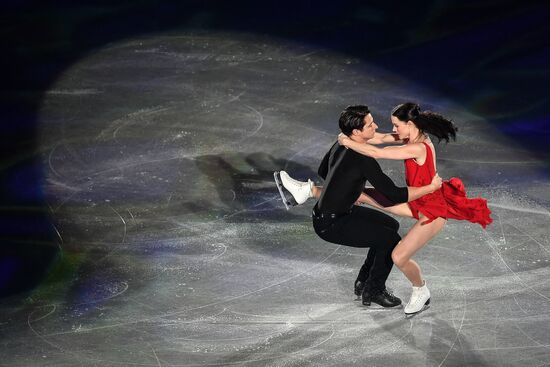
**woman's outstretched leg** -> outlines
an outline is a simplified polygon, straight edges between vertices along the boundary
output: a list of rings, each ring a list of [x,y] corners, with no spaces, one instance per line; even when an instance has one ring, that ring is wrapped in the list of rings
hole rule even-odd
[[[319,199],[322,193],[323,186],[317,186],[309,179],[306,181],[299,181],[293,178],[285,171],[280,171],[279,173],[284,187],[291,193],[298,204],[304,203],[307,199],[312,198]],[[413,216],[408,204],[404,203],[386,207],[380,205],[377,201],[367,194],[363,192],[359,197],[356,204],[365,204],[389,213],[399,216],[412,218]]]

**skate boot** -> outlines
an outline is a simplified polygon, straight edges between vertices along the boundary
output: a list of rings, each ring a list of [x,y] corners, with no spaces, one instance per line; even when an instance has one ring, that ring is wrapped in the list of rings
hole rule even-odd
[[[372,302],[386,308],[396,307],[402,304],[401,299],[395,296],[390,292],[386,289],[382,290],[370,290],[365,286],[362,293],[362,301],[363,305],[367,306],[371,306]]]
[[[289,176],[287,172],[283,171],[274,172],[274,178],[278,189],[287,211],[291,206],[303,204],[308,198],[313,197],[312,191],[313,183],[310,179],[306,182],[295,180]]]
[[[430,292],[426,285],[425,280],[422,287],[417,287],[413,286],[413,289],[411,297],[404,309],[405,313],[407,316],[416,314],[424,310],[429,307],[430,301]]]

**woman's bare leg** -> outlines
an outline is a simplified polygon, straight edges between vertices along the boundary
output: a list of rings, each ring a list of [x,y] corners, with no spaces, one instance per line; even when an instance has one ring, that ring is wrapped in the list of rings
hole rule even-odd
[[[362,192],[359,198],[358,197],[357,203],[366,204],[381,210],[398,216],[405,217],[413,218],[414,217],[407,203],[403,203],[388,207],[384,207],[377,202],[370,196]],[[312,192],[313,196],[317,199],[320,197],[324,186],[312,186]]]
[[[313,185],[311,179],[306,182],[296,180],[289,176],[285,170],[284,174],[287,176],[283,177],[282,176],[283,186],[285,185],[285,177],[293,183],[295,183],[294,190],[290,187],[285,186],[292,194],[297,202],[301,203],[307,199],[307,197],[312,197],[319,199],[323,190],[323,186],[317,186]],[[412,213],[409,207],[406,203],[394,205],[395,206],[385,207],[379,204],[375,199],[364,192],[362,192],[358,198],[355,204],[366,204],[386,212],[403,217],[413,217]],[[308,195],[302,190],[307,189],[307,194]],[[296,198],[298,194],[299,198]],[[281,176],[283,172],[281,171]]]
[[[414,218],[414,217],[407,203],[401,203],[403,204],[399,204],[392,206],[389,207],[375,206],[379,209],[386,212],[399,216],[403,217]]]
[[[311,190],[312,191],[312,195],[318,200],[321,195],[323,187],[321,186],[313,186]]]
[[[392,259],[395,265],[399,268],[415,287],[420,287],[424,284],[422,279],[421,270],[417,263],[411,259],[414,254],[431,240],[444,226],[447,220],[443,218],[438,218],[430,223],[421,224],[428,219],[421,214],[418,222],[414,225],[406,235],[395,248],[392,253]]]

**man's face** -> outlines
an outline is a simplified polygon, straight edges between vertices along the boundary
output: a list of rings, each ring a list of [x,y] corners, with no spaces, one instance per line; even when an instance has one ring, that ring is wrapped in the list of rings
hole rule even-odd
[[[378,127],[373,118],[371,114],[369,112],[369,114],[365,116],[364,121],[365,124],[362,130],[363,131],[359,131],[360,136],[365,140],[368,140],[374,137],[377,127]]]

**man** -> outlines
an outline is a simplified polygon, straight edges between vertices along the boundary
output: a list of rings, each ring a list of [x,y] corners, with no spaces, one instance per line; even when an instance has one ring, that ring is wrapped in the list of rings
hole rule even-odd
[[[433,192],[441,187],[441,180],[437,174],[430,185],[419,187],[397,187],[389,177],[383,173],[376,160],[347,149],[336,142],[327,153],[319,166],[318,173],[325,181],[318,201],[313,209],[312,219],[315,232],[325,241],[352,247],[371,248],[355,282],[355,293],[361,296],[363,304],[369,306],[373,303],[386,307],[394,307],[401,304],[401,300],[387,291],[385,283],[393,265],[391,252],[401,239],[398,233],[399,223],[388,215],[374,209],[354,205],[361,195],[367,180],[380,193],[393,203],[402,203],[414,200],[426,194]],[[339,124],[341,132],[355,141],[364,143],[375,136],[377,126],[367,106],[348,106],[340,115]],[[279,176],[283,185],[295,198],[298,203],[304,202],[304,189],[310,194],[313,188],[312,182],[303,184],[290,178],[286,172],[281,171]]]

